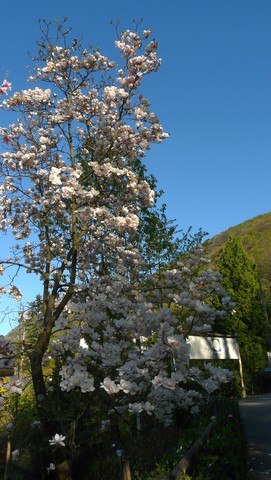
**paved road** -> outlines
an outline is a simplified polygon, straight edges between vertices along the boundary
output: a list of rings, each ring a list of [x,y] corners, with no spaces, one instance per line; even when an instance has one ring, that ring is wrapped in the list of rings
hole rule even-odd
[[[248,475],[248,479],[253,480],[264,480],[271,479],[271,393],[269,394],[261,395],[257,395],[240,400],[239,405],[244,424],[246,437],[248,442],[248,467],[249,471]]]

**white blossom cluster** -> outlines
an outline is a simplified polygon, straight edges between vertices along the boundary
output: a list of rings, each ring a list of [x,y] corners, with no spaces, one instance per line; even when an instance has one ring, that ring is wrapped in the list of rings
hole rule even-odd
[[[53,356],[63,356],[65,363],[60,372],[61,378],[61,389],[68,390],[79,386],[83,392],[101,388],[114,399],[115,406],[123,412],[155,414],[162,421],[169,423],[176,408],[181,407],[196,411],[199,399],[204,393],[211,394],[223,384],[232,379],[232,374],[228,370],[213,366],[207,363],[204,370],[189,366],[189,346],[185,338],[192,333],[210,330],[215,319],[225,315],[233,306],[221,285],[222,278],[216,273],[209,270],[198,273],[198,268],[202,263],[200,249],[187,256],[172,270],[165,271],[158,277],[150,277],[143,287],[138,286],[127,295],[127,289],[130,285],[129,280],[121,276],[92,279],[89,289],[83,290],[79,293],[80,301],[69,304],[66,315],[72,323],[76,319],[80,321],[81,329],[72,327],[66,330],[66,334],[53,343],[51,352]],[[85,370],[85,386],[79,380],[84,359],[91,364],[91,370],[104,379],[97,383],[94,378],[89,379]],[[217,310],[210,305],[211,295],[219,295],[223,309]],[[76,352],[77,357],[66,357],[65,352]],[[84,336],[84,349],[79,343]],[[194,385],[195,389],[188,388],[187,384]]]
[[[9,398],[11,394],[21,395],[23,391],[23,387],[25,386],[25,380],[22,379],[16,376],[12,376],[8,378],[10,379],[5,383],[3,380],[0,380],[1,395],[0,398],[0,410],[3,410],[5,401]]]
[[[9,82],[5,79],[2,83],[2,85],[0,87],[0,95],[5,95],[7,94],[10,89],[11,91],[11,83]]]
[[[3,102],[2,107],[20,114],[15,122],[6,127],[0,127],[0,136],[8,149],[1,154],[0,170],[3,180],[0,189],[0,229],[4,232],[11,229],[16,240],[16,257],[0,261],[2,267],[20,264],[20,268],[39,275],[42,281],[47,274],[44,264],[50,263],[51,271],[65,260],[71,228],[76,227],[80,241],[77,250],[79,272],[99,261],[103,246],[118,254],[129,250],[120,234],[136,230],[139,222],[138,215],[142,207],[149,207],[153,204],[154,193],[147,182],[139,177],[132,166],[135,159],[144,155],[152,143],[159,143],[169,136],[163,130],[155,114],[150,111],[149,102],[136,91],[145,75],[156,71],[161,63],[157,58],[157,43],[152,41],[142,48],[147,35],[140,40],[137,33],[126,32],[118,46],[125,58],[125,67],[119,70],[115,85],[93,86],[93,75],[115,69],[116,64],[97,52],[91,54],[83,49],[77,56],[75,50],[52,45],[45,67],[37,66],[36,73],[30,80],[51,82],[55,88],[42,90],[39,86],[18,92]],[[17,300],[21,294],[12,287],[12,291],[6,292],[5,288],[1,287],[2,293],[14,294]],[[81,148],[83,160],[75,158],[75,150]],[[70,199],[74,199],[73,209],[68,207]],[[87,259],[85,251],[94,252]],[[27,182],[21,181],[27,177]]]
[[[83,393],[90,392],[94,390],[94,384],[93,386],[94,379],[90,378],[85,365],[79,364],[76,360],[72,360],[68,365],[63,365],[59,373],[61,377],[60,388],[64,391],[69,391],[75,387],[79,387]]]

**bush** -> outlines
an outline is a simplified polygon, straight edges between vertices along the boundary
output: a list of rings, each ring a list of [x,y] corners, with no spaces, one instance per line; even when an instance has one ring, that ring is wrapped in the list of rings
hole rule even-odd
[[[216,421],[210,436],[199,453],[199,455],[194,459],[188,474],[183,476],[181,480],[239,480],[246,477],[246,443],[243,432],[243,427],[237,401],[231,400],[227,398],[219,397],[213,398],[202,405],[201,412],[185,430],[181,432],[181,436],[173,449],[165,455],[152,471],[148,472],[136,472],[135,476],[136,480],[163,480],[180,460],[185,453],[200,436],[210,421],[211,417],[216,416]]]
[[[216,423],[209,438],[195,460],[191,470],[191,475],[193,480],[231,480],[239,480],[246,477],[246,454],[247,448],[243,430],[243,426],[237,401],[226,398],[217,397],[210,402],[205,406],[205,415],[212,413],[216,416]]]

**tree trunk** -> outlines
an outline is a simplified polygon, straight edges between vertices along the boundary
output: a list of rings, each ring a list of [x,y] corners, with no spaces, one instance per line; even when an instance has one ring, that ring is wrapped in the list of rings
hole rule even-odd
[[[58,480],[72,480],[70,465],[71,464],[67,461],[69,460],[64,460],[63,462],[56,465],[56,472]]]
[[[42,367],[42,356],[38,351],[33,350],[30,355],[32,377],[37,409],[41,421],[43,434],[48,437],[48,449],[49,447],[49,439],[57,433],[61,434],[61,428],[58,420],[54,418],[50,403],[48,399]],[[70,463],[67,458],[67,451],[65,447],[58,447],[52,454],[55,467],[56,478],[59,480],[72,480],[71,469]]]
[[[45,429],[47,434],[52,435],[60,432],[55,432],[54,429],[49,428],[50,424],[52,420],[53,416],[50,405],[48,400],[42,367],[42,356],[38,351],[33,350],[29,356],[31,364],[31,369],[32,379],[35,397],[37,409],[42,424]]]

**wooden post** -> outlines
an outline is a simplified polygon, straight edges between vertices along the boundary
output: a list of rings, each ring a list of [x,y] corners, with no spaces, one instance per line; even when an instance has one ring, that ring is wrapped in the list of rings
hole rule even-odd
[[[242,398],[246,398],[246,391],[244,381],[243,373],[242,362],[240,352],[239,353],[238,359],[239,363],[239,368],[241,384],[242,392]]]
[[[5,465],[4,480],[8,480],[9,478],[9,469],[11,457],[11,444],[10,439],[8,439],[6,451]]]
[[[137,436],[141,436],[141,423],[140,412],[137,412],[136,415],[136,430]]]
[[[130,468],[130,465],[128,461],[124,460],[123,463],[123,470],[122,468],[123,474],[123,480],[132,480]]]
[[[202,435],[200,437],[185,454],[180,461],[176,466],[164,480],[181,480],[182,476],[184,476],[190,467],[192,462],[194,458],[199,452],[210,435],[213,428],[216,422],[215,417],[211,422],[206,428]]]
[[[4,367],[0,368],[0,377],[4,377],[13,376],[14,374],[14,368],[10,367]]]

